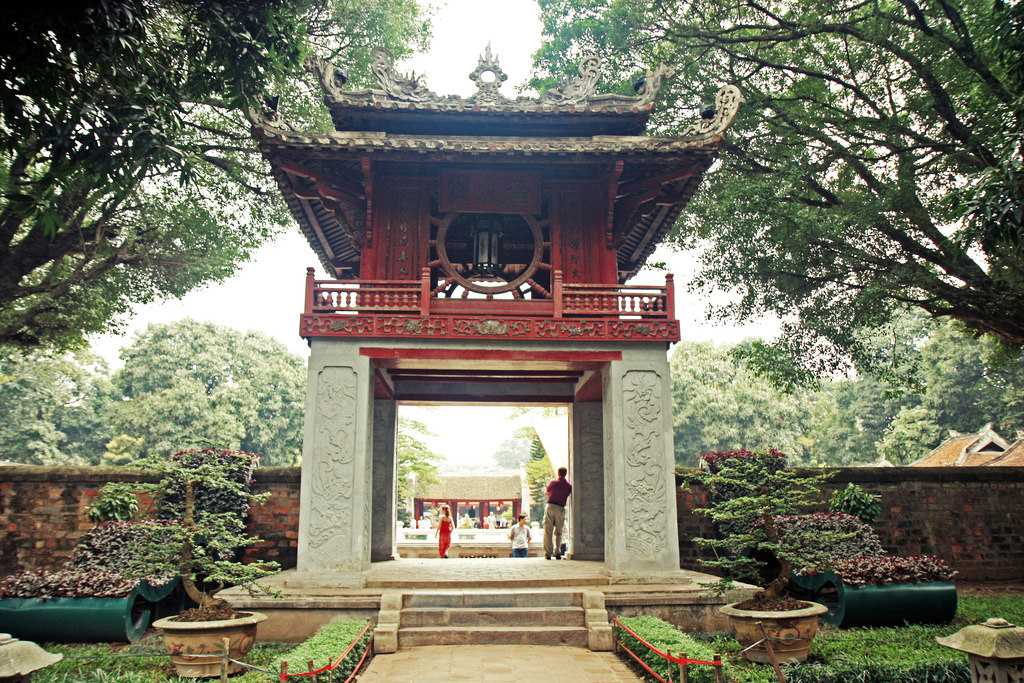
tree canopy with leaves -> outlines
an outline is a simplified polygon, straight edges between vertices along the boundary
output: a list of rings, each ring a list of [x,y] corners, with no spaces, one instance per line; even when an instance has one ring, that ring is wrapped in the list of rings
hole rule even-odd
[[[381,46],[401,56],[428,31],[415,0],[357,3],[350,0],[263,0],[245,3],[198,0],[91,0],[57,12],[48,4],[19,3],[5,10],[0,35],[0,344],[28,347],[81,345],[85,334],[107,330],[134,304],[165,296],[180,296],[197,285],[225,278],[288,218],[251,134],[243,110],[262,105],[264,94],[283,94],[293,120],[313,125],[325,118],[301,67],[312,55],[342,59],[357,81],[367,76],[372,48]]]
[[[784,332],[776,343],[753,347],[752,359],[761,366],[790,366],[789,378],[825,374],[860,354],[858,330],[880,327],[902,306],[918,307],[934,317],[956,319],[968,328],[1019,348],[1024,342],[1024,179],[1021,154],[1024,112],[1024,3],[997,0],[896,0],[870,3],[773,0],[759,3],[724,0],[541,0],[546,42],[536,55],[540,88],[569,71],[582,54],[601,54],[605,82],[621,86],[659,61],[671,65],[676,75],[663,90],[653,127],[660,134],[672,134],[726,82],[739,86],[745,102],[723,148],[721,167],[711,172],[669,239],[679,246],[703,250],[696,286],[729,290],[734,295],[724,312],[742,320],[773,313],[784,321]]]

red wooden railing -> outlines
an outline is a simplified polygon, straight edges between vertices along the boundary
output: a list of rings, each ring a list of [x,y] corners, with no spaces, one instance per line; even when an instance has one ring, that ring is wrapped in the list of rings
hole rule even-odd
[[[433,311],[439,314],[540,316],[557,318],[568,317],[675,319],[673,275],[667,273],[665,286],[614,285],[563,283],[562,271],[554,270],[551,299],[516,300],[454,299],[436,298],[431,290],[430,269],[424,269],[420,280],[316,280],[313,268],[308,268],[306,282],[305,314],[328,313],[416,313],[427,317]]]
[[[689,676],[689,666],[712,666],[716,683],[725,683],[725,677],[723,673],[723,663],[719,654],[714,655],[712,660],[690,659],[686,654],[674,655],[670,652],[662,651],[624,624],[615,616],[611,620],[614,627],[630,635],[641,645],[658,658],[671,665],[678,667],[679,683],[687,683]],[[667,678],[659,674],[621,639],[618,630],[615,635],[615,646],[624,652],[653,678],[661,683],[674,683],[671,673]]]

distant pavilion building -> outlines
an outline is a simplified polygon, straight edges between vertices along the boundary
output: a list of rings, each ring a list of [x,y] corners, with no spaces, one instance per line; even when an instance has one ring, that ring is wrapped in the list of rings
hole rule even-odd
[[[966,467],[993,466],[1024,466],[1024,438],[1011,443],[994,431],[992,423],[988,423],[978,433],[964,434],[952,431],[949,437],[924,457],[912,463],[913,467]]]
[[[493,514],[495,518],[500,518],[511,509],[511,519],[516,519],[522,507],[522,481],[519,475],[482,475],[480,476],[441,476],[436,483],[424,487],[413,500],[414,516],[417,520],[427,516],[436,521],[433,511],[445,504],[450,506],[453,518],[457,520],[464,515],[469,515],[477,523]]]

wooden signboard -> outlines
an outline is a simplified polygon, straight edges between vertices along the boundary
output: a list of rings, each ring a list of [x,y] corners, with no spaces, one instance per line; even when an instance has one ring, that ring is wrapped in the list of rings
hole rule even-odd
[[[451,170],[440,173],[439,209],[442,213],[455,212],[484,213],[513,213],[537,215],[541,212],[540,174],[514,171]]]

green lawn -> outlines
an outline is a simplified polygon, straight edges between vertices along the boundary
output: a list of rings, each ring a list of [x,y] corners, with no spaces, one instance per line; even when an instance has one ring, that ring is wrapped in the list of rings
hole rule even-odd
[[[144,639],[133,645],[89,644],[44,644],[45,649],[52,652],[64,654],[64,660],[37,673],[33,678],[34,683],[194,683],[195,679],[185,679],[175,676],[160,635],[147,635]],[[267,666],[282,653],[295,647],[294,643],[257,643],[243,661],[259,666]]]
[[[886,628],[823,629],[814,642],[811,655],[807,663],[787,668],[787,680],[791,683],[967,683],[970,679],[965,656],[938,645],[934,637],[951,634],[965,625],[978,623],[989,617],[1001,617],[1019,625],[1024,624],[1024,594],[982,597],[964,596],[960,598],[958,612],[953,624]],[[745,664],[734,656],[729,658],[734,665],[731,673],[737,683],[774,683],[770,667]],[[713,650],[726,656],[738,654],[739,644],[731,637],[711,636],[703,639],[709,640]]]

